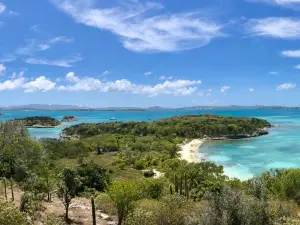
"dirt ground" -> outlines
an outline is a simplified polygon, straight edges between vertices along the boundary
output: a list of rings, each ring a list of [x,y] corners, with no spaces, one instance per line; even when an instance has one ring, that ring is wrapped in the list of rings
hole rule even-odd
[[[69,217],[71,221],[69,224],[92,225],[92,218],[91,201],[85,198],[77,197],[72,200],[69,210]],[[54,195],[50,203],[44,201],[43,205],[46,209],[43,214],[44,215],[47,213],[51,213],[60,217],[64,217],[65,210],[64,206],[60,200]],[[97,213],[97,225],[116,225],[116,217],[110,217],[97,209],[96,215]],[[14,187],[14,194],[15,198],[14,202],[17,208],[20,206],[21,191],[18,188]],[[0,199],[5,199],[4,194],[4,188],[0,184]],[[9,186],[7,190],[8,201],[11,201],[11,194]],[[41,222],[37,224],[43,225],[43,223]]]

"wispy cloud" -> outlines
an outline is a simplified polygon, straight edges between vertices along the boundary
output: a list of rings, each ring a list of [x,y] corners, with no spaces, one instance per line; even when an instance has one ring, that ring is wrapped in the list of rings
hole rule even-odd
[[[298,50],[286,50],[281,53],[282,55],[283,56],[293,58],[300,58],[300,49]]]
[[[150,71],[146,72],[143,74],[146,76],[148,76],[152,75],[152,72]]]
[[[105,76],[106,76],[110,74],[111,73],[107,70],[105,71],[100,75]]]
[[[296,64],[295,69],[299,69],[300,71],[300,64],[298,65],[297,66]]]
[[[51,46],[47,44],[40,44],[39,46],[38,44],[38,48],[40,51],[44,51],[50,48]]]
[[[9,17],[10,16],[19,16],[19,13],[11,10],[8,12]]]
[[[212,89],[206,89],[208,90],[204,90],[197,93],[198,96],[202,97],[206,96],[207,97],[211,95],[212,91]]]
[[[17,49],[15,53],[17,55],[33,55],[37,52],[40,51],[44,51],[49,49],[54,45],[60,43],[69,43],[73,41],[74,40],[65,36],[59,36],[45,41],[38,41],[34,39],[26,40],[26,45],[23,46],[18,48]]]
[[[6,6],[4,4],[0,2],[0,14],[4,12],[6,8]]]
[[[73,42],[73,38],[69,38],[65,36],[59,36],[54,38],[53,38],[48,41],[48,43],[52,44],[61,43],[68,43]]]
[[[5,55],[1,57],[0,58],[0,62],[2,62],[2,63],[15,61],[17,57],[13,55]]]
[[[278,75],[280,73],[276,71],[272,71],[270,72],[269,73],[269,74],[274,75]]]
[[[220,88],[222,89],[220,91],[223,93],[225,93],[232,87],[228,86],[224,86]]]
[[[268,37],[284,39],[300,39],[300,21],[299,19],[284,17],[267,17],[269,18],[257,19],[252,19],[247,22],[246,27],[247,32],[251,35]]]
[[[159,79],[162,80],[171,80],[175,78],[172,76],[160,76]]]
[[[79,56],[75,56],[75,57],[68,59],[50,60],[45,59],[29,58],[24,60],[25,62],[29,64],[46,65],[52,66],[65,67],[72,67],[74,63],[75,63],[82,60],[83,58]]]
[[[215,38],[222,36],[222,26],[213,21],[205,17],[205,13],[201,14],[201,11],[175,14],[158,14],[158,10],[162,9],[163,5],[151,2],[141,3],[137,0],[132,1],[128,1],[118,7],[104,8],[98,8],[94,6],[95,0],[51,0],[58,8],[72,17],[76,22],[80,23],[103,30],[107,30],[120,37],[124,47],[132,51],[139,52],[172,52],[198,48],[208,44]]]
[[[290,83],[284,83],[282,84],[277,86],[276,90],[281,91],[281,90],[285,90],[292,89],[296,87],[296,84]]]
[[[6,68],[4,64],[0,64],[0,76],[3,76],[6,70]]]
[[[299,7],[300,5],[300,0],[249,0],[247,1],[253,2],[266,3],[279,6],[292,8],[295,9],[300,9]]]

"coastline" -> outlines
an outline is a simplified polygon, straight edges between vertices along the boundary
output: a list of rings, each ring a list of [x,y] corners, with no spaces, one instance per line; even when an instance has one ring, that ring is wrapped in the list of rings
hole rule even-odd
[[[180,145],[181,151],[179,151],[180,157],[180,159],[184,160],[190,163],[198,163],[202,161],[201,158],[201,153],[199,153],[199,150],[205,140],[203,139],[192,139],[194,140],[187,142],[189,143],[184,143]]]

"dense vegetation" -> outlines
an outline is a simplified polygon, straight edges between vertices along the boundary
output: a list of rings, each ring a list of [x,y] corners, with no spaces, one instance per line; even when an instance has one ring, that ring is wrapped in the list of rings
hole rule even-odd
[[[271,126],[266,120],[264,120],[253,118],[246,118],[230,117],[210,115],[193,115],[189,116],[176,117],[150,122],[121,122],[111,123],[89,124],[81,124],[66,128],[63,132],[63,136],[67,136],[80,137],[84,138],[104,134],[123,134],[121,135],[130,134],[136,136],[147,136],[151,135],[175,138],[175,137],[192,138],[201,138],[205,137],[214,138],[240,138],[260,135],[265,134],[263,128]]]
[[[60,121],[57,120],[53,118],[45,116],[37,116],[33,117],[28,117],[14,120],[23,122],[25,127],[30,127],[47,127],[47,128],[59,126],[61,124]]]
[[[62,120],[62,122],[71,122],[78,121],[78,119],[76,117],[72,116],[64,116]]]
[[[103,133],[75,140],[62,140],[48,139],[36,140],[29,137],[22,121],[11,121],[0,124],[0,176],[2,180],[0,188],[0,225],[38,224],[57,225],[69,223],[78,224],[84,224],[85,218],[81,221],[75,220],[74,215],[69,214],[71,204],[77,196],[86,197],[93,197],[91,203],[91,211],[88,216],[99,221],[99,214],[93,211],[95,198],[96,208],[108,214],[117,216],[116,222],[120,225],[277,225],[300,224],[299,210],[300,198],[300,169],[284,169],[267,171],[260,176],[246,181],[232,180],[225,176],[222,167],[210,162],[196,163],[191,163],[178,159],[178,148],[177,144],[182,142],[185,137],[185,133],[179,133],[180,129],[176,130],[175,135],[170,134],[169,126],[173,128],[182,123],[181,127],[185,132],[191,124],[189,116],[186,123],[179,117],[172,119],[163,120],[153,123],[141,123],[133,128],[138,129],[141,125],[150,126],[145,128],[149,133],[141,135],[138,131],[126,133],[120,130],[116,131],[114,126],[122,126],[122,122],[102,126],[110,128]],[[269,124],[264,121],[253,119],[236,119],[235,125],[244,132],[243,129],[253,132]],[[200,120],[204,118],[204,126],[208,126],[208,120],[211,124],[220,125],[231,124],[234,118],[221,118],[222,122],[218,124],[216,117],[197,117],[197,127]],[[61,202],[65,213],[57,214],[49,214],[45,206],[56,200]],[[150,127],[154,124],[158,130],[163,129],[165,125],[156,125],[167,120],[166,135],[163,137],[152,132]],[[164,173],[164,178],[151,178],[154,169]],[[15,195],[17,192],[22,194],[20,202]],[[250,120],[253,127],[247,129]],[[65,217],[62,221],[61,215]]]

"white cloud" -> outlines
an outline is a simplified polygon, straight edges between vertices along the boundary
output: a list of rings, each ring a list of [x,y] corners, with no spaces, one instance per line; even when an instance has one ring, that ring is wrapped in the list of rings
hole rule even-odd
[[[300,58],[300,49],[298,50],[288,50],[284,51],[280,54],[282,54],[282,56],[294,58]]]
[[[32,55],[37,51],[39,51],[39,49],[36,43],[36,40],[26,40],[26,45],[23,46],[16,49],[15,54],[18,55],[22,55],[20,56],[27,55]]]
[[[105,71],[100,75],[105,76],[110,74],[111,73],[107,70]]]
[[[208,90],[204,90],[197,93],[198,96],[202,97],[206,96],[207,97],[211,95],[212,89],[206,89]]]
[[[254,92],[254,88],[249,88],[250,93],[251,92]]]
[[[146,76],[152,75],[152,72],[150,71],[146,72],[143,74]]]
[[[292,89],[296,87],[296,84],[290,83],[283,83],[285,84],[278,85],[276,89],[277,90],[279,91],[282,90]]]
[[[83,58],[79,56],[75,56],[75,57],[68,59],[50,60],[45,59],[29,58],[24,60],[25,62],[29,64],[46,65],[52,66],[65,67],[72,67],[74,63],[75,63],[82,60]]]
[[[232,87],[228,86],[224,86],[220,88],[222,89],[220,91],[223,93],[225,93]]]
[[[48,41],[50,44],[63,43],[68,43],[73,42],[73,39],[71,38],[69,38],[65,36],[59,36],[54,38],[53,38]]]
[[[0,76],[4,75],[4,74],[6,70],[6,68],[4,64],[0,64]]]
[[[72,82],[76,83],[80,82],[80,79],[77,77],[76,77],[74,72],[69,72],[66,76],[66,80]]]
[[[17,74],[16,72],[14,72],[12,73],[10,77],[10,79],[16,79],[18,76],[18,78],[22,78],[24,75],[25,71],[22,71]]]
[[[148,85],[138,84],[132,84],[129,80],[125,79],[107,82],[102,82],[101,80],[90,77],[79,78],[72,71],[66,75],[66,80],[72,83],[71,85],[59,86],[57,90],[68,91],[88,91],[111,92],[125,92],[129,93],[146,95],[151,96],[156,96],[161,94],[165,94],[177,96],[183,96],[190,95],[197,90],[197,85],[201,84],[201,80],[182,80],[166,81],[163,83],[152,86]]]
[[[269,74],[274,75],[278,75],[280,73],[276,71],[272,71],[270,72],[269,73]]]
[[[175,14],[158,14],[157,11],[163,8],[163,5],[151,2],[141,3],[137,0],[127,1],[118,7],[104,8],[97,8],[93,5],[98,2],[94,0],[51,0],[58,8],[72,17],[76,22],[100,29],[109,31],[115,35],[119,36],[125,48],[137,52],[172,52],[198,48],[208,44],[216,37],[224,36],[221,31],[222,26],[213,21],[208,20],[205,16],[205,12],[190,12]]]
[[[62,81],[63,80],[59,77],[55,79],[55,83],[56,81],[57,83]]]
[[[279,6],[290,7],[295,9],[299,9],[300,4],[300,0],[249,0],[247,1],[256,2],[267,3]]]
[[[162,80],[171,80],[175,78],[172,76],[160,76],[159,79]]]
[[[24,92],[27,93],[38,91],[48,91],[54,89],[56,85],[56,83],[52,82],[43,76],[39,77],[34,80],[30,81],[27,82],[25,78],[24,77],[20,77],[15,79],[7,80],[3,82],[0,82],[0,91],[6,91],[20,89],[24,89]]]
[[[16,57],[12,55],[4,55],[4,56],[0,58],[0,62],[11,62],[16,60]]]
[[[20,13],[10,10],[8,13],[9,16],[18,16],[19,14]]]
[[[300,64],[298,65],[297,66],[296,64],[295,69],[300,69]]]
[[[21,88],[24,83],[25,79],[26,78],[20,78],[12,80],[7,80],[3,82],[0,82],[0,91],[14,90],[17,89]]]
[[[40,51],[44,51],[50,48],[51,46],[47,44],[40,44],[39,46],[38,44],[38,48]]]
[[[193,94],[198,88],[202,81],[198,80],[179,80],[165,81],[161,83],[155,85],[139,84],[135,84],[126,79],[104,82],[98,79],[90,77],[85,77],[81,78],[76,76],[74,72],[69,72],[66,76],[65,82],[69,82],[65,85],[58,86],[56,82],[63,81],[60,79],[56,79],[55,82],[48,79],[44,76],[41,76],[32,80],[29,80],[19,74],[17,78],[17,73],[13,73],[9,80],[4,81],[0,83],[0,91],[4,91],[20,89],[24,89],[24,92],[27,93],[39,91],[48,91],[52,90],[65,91],[84,91],[88,92],[92,91],[105,92],[123,92],[151,96],[155,96],[164,94],[168,95],[179,96],[187,96]]]
[[[29,93],[37,91],[43,91],[45,92],[54,89],[56,85],[57,84],[47,79],[46,77],[42,76],[40,77],[39,77],[34,80],[24,84],[23,87],[26,90],[23,92],[28,93]]]
[[[300,21],[299,19],[284,17],[270,17],[266,18],[260,19],[255,19],[249,20],[249,21],[246,26],[247,32],[252,35],[270,37],[284,39],[300,39]]]
[[[6,8],[6,6],[4,4],[0,2],[0,14],[4,12]]]

